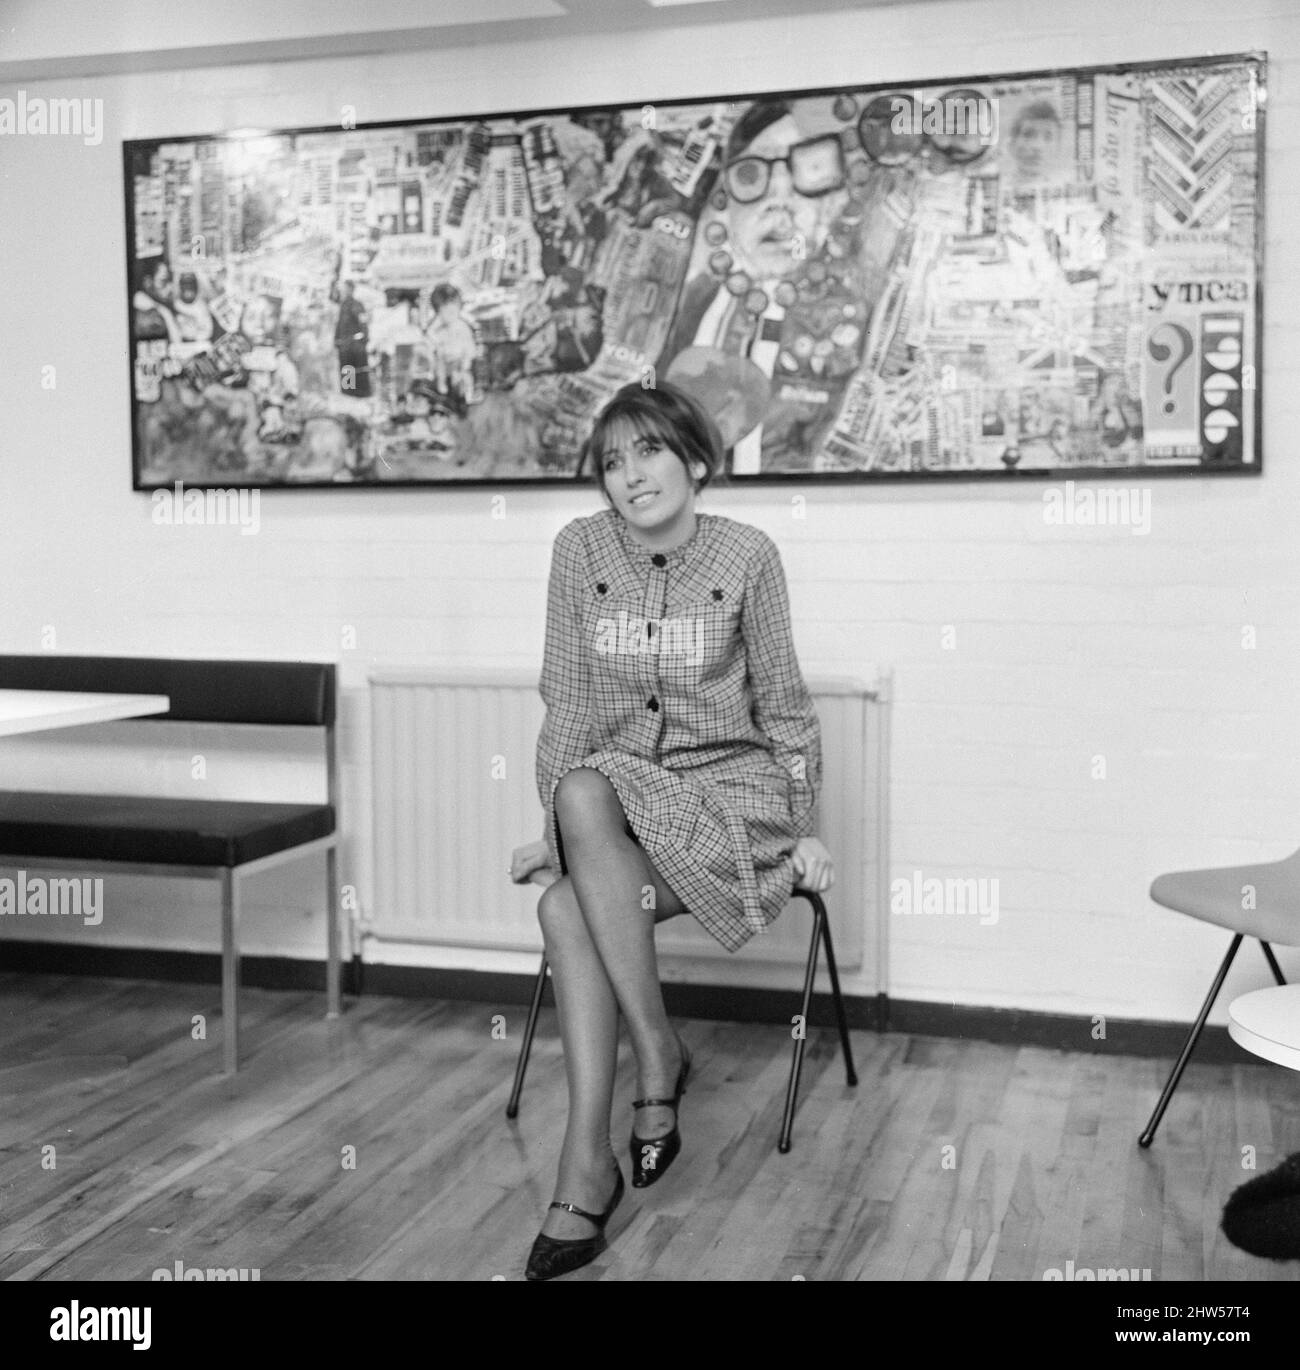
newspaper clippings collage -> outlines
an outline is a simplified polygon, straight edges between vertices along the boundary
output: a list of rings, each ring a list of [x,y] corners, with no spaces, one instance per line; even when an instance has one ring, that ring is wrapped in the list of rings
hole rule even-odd
[[[541,482],[579,477],[580,446],[596,410],[624,383],[672,381],[701,399],[723,431],[732,479],[969,476],[1146,469],[1257,471],[1264,58],[1254,55],[948,83],[125,144],[136,485]]]

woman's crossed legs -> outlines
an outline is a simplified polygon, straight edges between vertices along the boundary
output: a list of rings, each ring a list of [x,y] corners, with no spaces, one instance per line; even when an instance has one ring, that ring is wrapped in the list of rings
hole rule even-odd
[[[659,980],[653,926],[686,911],[630,832],[625,813],[612,783],[598,770],[583,766],[565,773],[555,791],[555,809],[569,873],[543,891],[538,914],[553,978],[569,1092],[569,1117],[560,1158],[555,1197],[596,1213],[604,1212],[614,1188],[610,1127],[620,1010],[627,1025],[638,1064],[638,1097],[671,1097],[681,1063],[680,1045],[666,1014]],[[590,1237],[592,1224],[564,1210],[549,1209],[542,1231],[555,1239]],[[647,1139],[665,1134],[673,1126],[673,1110],[654,1106],[638,1113],[637,1132]]]

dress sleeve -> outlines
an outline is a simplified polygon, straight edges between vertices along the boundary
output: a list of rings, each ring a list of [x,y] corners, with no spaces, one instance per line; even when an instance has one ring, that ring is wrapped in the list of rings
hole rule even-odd
[[[814,809],[821,784],[822,764],[820,727],[813,701],[802,676],[793,643],[786,581],[778,549],[770,539],[764,536],[751,570],[742,612],[742,630],[745,638],[755,723],[771,742],[774,756],[791,777],[791,814],[798,836],[815,836]]]
[[[546,818],[546,840],[552,869],[561,869],[550,808],[553,787],[561,775],[590,752],[591,716],[591,687],[589,669],[577,607],[571,601],[569,588],[574,579],[569,573],[578,560],[576,543],[567,529],[560,532],[554,545],[548,587],[544,651],[539,690],[546,708],[536,747],[536,774],[538,791]]]

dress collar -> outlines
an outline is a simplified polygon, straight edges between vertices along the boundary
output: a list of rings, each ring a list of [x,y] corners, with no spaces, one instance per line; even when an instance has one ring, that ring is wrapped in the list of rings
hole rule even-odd
[[[668,565],[686,565],[700,548],[706,524],[710,521],[711,515],[696,513],[696,528],[686,541],[667,551],[657,552],[635,539],[631,533],[624,518],[614,510],[607,510],[608,517],[613,519],[617,534],[630,560],[638,567],[647,564],[659,565],[655,558],[661,556]]]

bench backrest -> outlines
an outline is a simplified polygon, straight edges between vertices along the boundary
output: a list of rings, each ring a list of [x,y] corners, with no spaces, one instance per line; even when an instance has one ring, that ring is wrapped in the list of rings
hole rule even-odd
[[[207,660],[167,658],[42,655],[0,655],[0,689],[54,690],[167,695],[171,710],[142,721],[180,721],[333,727],[336,717],[336,664],[323,662]]]

